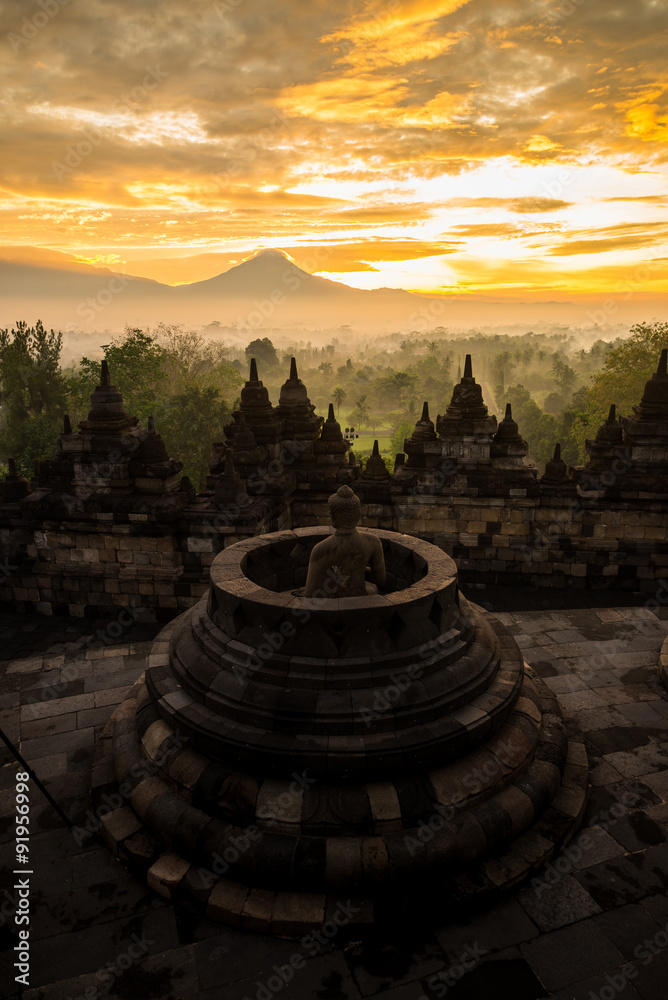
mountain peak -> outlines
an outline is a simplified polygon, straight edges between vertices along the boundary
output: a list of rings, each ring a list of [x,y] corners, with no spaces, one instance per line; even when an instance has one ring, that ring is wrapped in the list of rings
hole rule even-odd
[[[250,257],[246,259],[243,263],[248,263],[262,258],[265,259],[271,259],[291,262],[289,257],[285,251],[279,249],[269,248],[264,248],[256,252]]]

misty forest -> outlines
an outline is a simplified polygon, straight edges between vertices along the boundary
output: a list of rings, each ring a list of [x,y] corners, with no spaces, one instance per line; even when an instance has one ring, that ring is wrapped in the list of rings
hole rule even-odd
[[[318,413],[324,416],[331,401],[343,430],[352,431],[354,453],[365,461],[376,438],[389,469],[428,400],[432,419],[445,411],[469,353],[489,411],[501,419],[508,403],[529,448],[529,458],[541,471],[559,441],[565,461],[574,466],[586,460],[585,441],[594,435],[614,402],[620,415],[631,414],[668,334],[667,322],[639,323],[617,339],[602,339],[600,329],[574,331],[557,325],[521,334],[452,330],[439,325],[435,329],[365,337],[345,326],[326,331],[300,331],[297,337],[284,330],[248,330],[229,337],[214,324],[199,331],[162,323],[153,328],[129,328],[100,345],[100,334],[90,334],[91,349],[76,359],[62,332],[18,321],[12,329],[0,330],[0,463],[14,457],[21,472],[30,477],[35,461],[52,456],[67,412],[73,428],[88,414],[90,394],[99,381],[100,359],[108,359],[112,381],[123,394],[126,411],[144,424],[152,415],[171,455],[184,461],[184,472],[199,491],[204,488],[213,442],[220,440],[248,373],[249,358],[256,357],[260,375],[275,405],[292,356]]]

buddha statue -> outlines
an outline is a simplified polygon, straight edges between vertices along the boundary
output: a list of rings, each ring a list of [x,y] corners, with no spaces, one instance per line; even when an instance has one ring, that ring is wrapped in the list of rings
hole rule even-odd
[[[385,580],[385,564],[381,542],[377,536],[369,532],[356,530],[361,514],[361,502],[349,486],[343,485],[327,500],[334,533],[316,545],[311,552],[304,596],[310,597],[324,593],[333,598],[354,597],[376,594]],[[368,568],[370,580],[366,579]]]

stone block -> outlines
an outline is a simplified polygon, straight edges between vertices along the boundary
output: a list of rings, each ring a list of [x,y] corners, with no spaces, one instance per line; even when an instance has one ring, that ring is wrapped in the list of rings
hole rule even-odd
[[[241,915],[250,890],[247,886],[232,881],[221,879],[213,888],[207,902],[206,915],[211,919],[216,920],[231,926],[239,926],[241,922]]]
[[[114,853],[118,851],[119,844],[128,837],[142,830],[142,824],[131,808],[126,806],[103,815],[100,819],[100,835]]]
[[[273,916],[273,908],[276,897],[276,893],[260,889],[252,888],[249,893],[244,903],[240,918],[240,926],[245,929],[265,934],[270,934]]]
[[[162,855],[149,869],[147,873],[147,885],[155,892],[167,899],[171,899],[173,892],[181,882],[190,868],[190,863],[185,860],[178,855],[170,853]]]
[[[272,923],[272,933],[281,936],[299,937],[305,934],[310,930],[321,927],[325,921],[326,897],[321,894],[279,892],[274,903]]]

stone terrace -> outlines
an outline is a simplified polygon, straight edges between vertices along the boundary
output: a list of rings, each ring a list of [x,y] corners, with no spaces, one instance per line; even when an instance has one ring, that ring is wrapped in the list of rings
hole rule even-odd
[[[294,365],[274,407],[254,363],[224,440],[215,443],[205,491],[197,495],[187,479],[179,479],[180,457],[170,458],[152,420],[144,429],[127,413],[104,365],[88,418],[74,433],[68,417],[53,458],[39,463],[31,485],[13,469],[0,486],[0,554],[6,571],[0,574],[0,607],[3,611],[95,617],[125,611],[144,621],[167,621],[196,604],[208,587],[209,568],[218,551],[241,539],[282,529],[328,524],[327,498],[342,482],[351,483],[363,502],[363,526],[411,534],[437,545],[456,560],[462,583],[561,589],[637,591],[654,594],[668,567],[668,354],[665,350],[633,416],[617,418],[615,407],[587,446],[588,464],[568,470],[557,448],[541,479],[527,461],[528,447],[509,409],[500,424],[489,412],[473,375],[470,355],[445,415],[430,419],[427,403],[391,474],[377,451],[363,469],[349,451],[331,405],[327,421],[316,415]]]
[[[33,883],[32,976],[25,1000],[60,1000],[85,996],[152,1000],[238,1000],[277,997],[281,1000],[417,1000],[448,995],[451,1000],[583,1000],[620,994],[623,1000],[665,1000],[668,977],[668,892],[668,698],[655,669],[668,627],[668,610],[633,606],[508,612],[494,596],[494,607],[515,637],[529,663],[545,680],[586,739],[593,787],[584,828],[561,859],[533,886],[524,886],[486,912],[449,914],[444,899],[442,925],[429,929],[386,929],[365,941],[347,939],[344,927],[333,941],[318,947],[274,939],[214,924],[173,907],[132,878],[95,835],[73,838],[35,787],[31,793]],[[95,741],[112,711],[143,668],[143,656],[155,626],[134,625],[103,648],[93,648],[98,622],[2,615],[1,724],[76,823],[84,822]],[[14,763],[4,751],[0,771],[0,813],[3,871],[12,871]],[[11,893],[1,899],[0,995],[13,998]],[[281,989],[275,975],[298,953],[305,963]],[[110,965],[117,970],[101,981],[95,974]],[[131,946],[142,952],[123,970]],[[461,961],[473,968],[462,977]]]

